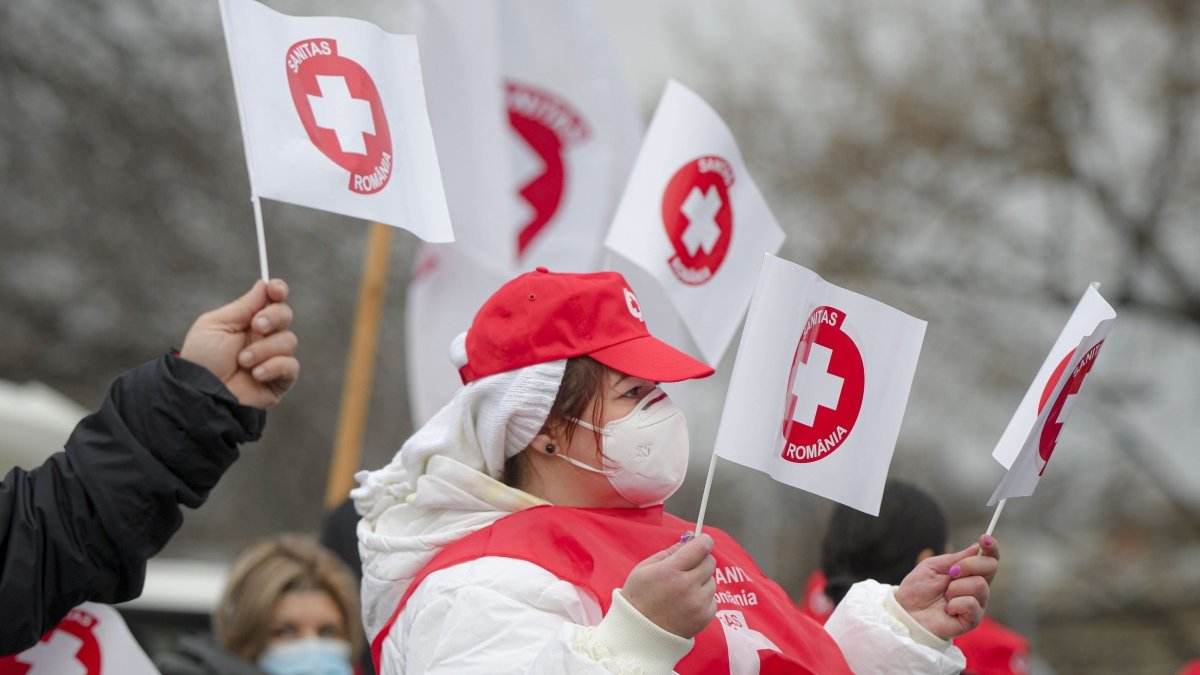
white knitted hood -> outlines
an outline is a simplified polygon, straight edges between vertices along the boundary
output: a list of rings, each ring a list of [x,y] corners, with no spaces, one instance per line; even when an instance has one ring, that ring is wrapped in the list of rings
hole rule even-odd
[[[385,468],[357,473],[358,487],[350,493],[361,517],[357,531],[363,567],[362,591],[364,623],[371,638],[383,627],[416,574],[441,548],[509,513],[545,502],[499,482],[506,459],[522,451],[544,425],[561,383],[566,361],[558,360],[481,378],[458,390],[452,400],[409,439]],[[459,367],[466,360],[462,334],[451,345],[452,358]]]

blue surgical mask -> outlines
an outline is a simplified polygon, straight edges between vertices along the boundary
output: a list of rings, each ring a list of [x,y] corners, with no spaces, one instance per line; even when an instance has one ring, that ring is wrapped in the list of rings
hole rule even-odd
[[[307,638],[278,643],[267,648],[259,657],[257,663],[262,670],[270,675],[352,675],[353,669],[350,662],[351,648],[350,644],[343,640],[324,638]]]

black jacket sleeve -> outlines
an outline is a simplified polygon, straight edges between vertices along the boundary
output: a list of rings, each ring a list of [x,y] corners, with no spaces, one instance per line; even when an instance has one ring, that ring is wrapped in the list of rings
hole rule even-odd
[[[70,609],[84,601],[119,602],[138,597],[143,586],[146,560],[159,551],[182,524],[181,504],[196,509],[238,455],[237,444],[258,439],[266,419],[263,410],[242,406],[207,369],[169,354],[123,374],[113,384],[100,410],[81,421],[67,441],[65,451],[54,455],[32,472],[14,468],[0,485],[0,655],[25,650],[62,619]]]

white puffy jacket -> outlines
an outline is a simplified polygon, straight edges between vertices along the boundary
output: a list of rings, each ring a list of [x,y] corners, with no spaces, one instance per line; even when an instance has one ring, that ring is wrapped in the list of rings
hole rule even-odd
[[[693,643],[656,627],[616,593],[607,616],[589,594],[530,562],[496,557],[486,557],[431,573],[413,593],[382,644],[380,675],[470,674],[605,675],[612,673],[668,674]],[[360,475],[361,487],[353,493],[362,519],[357,529],[363,563],[363,609],[368,636],[374,638],[387,622],[415,576],[444,546],[510,513],[545,502],[447,457],[434,456],[413,486],[398,461],[379,471]],[[960,650],[924,630],[895,603],[892,587],[867,581],[854,586],[825,626],[856,673],[958,673],[966,665]],[[757,674],[760,665],[753,649],[730,653],[730,674]]]

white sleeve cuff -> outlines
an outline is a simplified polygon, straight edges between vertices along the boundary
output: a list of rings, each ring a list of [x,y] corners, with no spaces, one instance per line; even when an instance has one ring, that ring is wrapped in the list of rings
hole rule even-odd
[[[855,583],[824,626],[838,644],[853,672],[874,675],[920,673],[951,675],[962,672],[966,662],[962,652],[950,642],[938,638],[921,626],[894,599],[895,588],[870,580]]]
[[[578,652],[596,661],[613,673],[654,675],[671,673],[676,663],[692,649],[695,640],[681,637],[663,629],[645,617],[624,598],[619,588],[612,593],[612,604],[599,624],[581,631],[572,647]]]
[[[952,645],[952,641],[942,639],[930,632],[906,611],[900,604],[895,596],[895,589],[889,589],[884,598],[884,607],[888,614],[900,622],[908,631],[909,635],[916,643],[938,651],[947,651]]]

